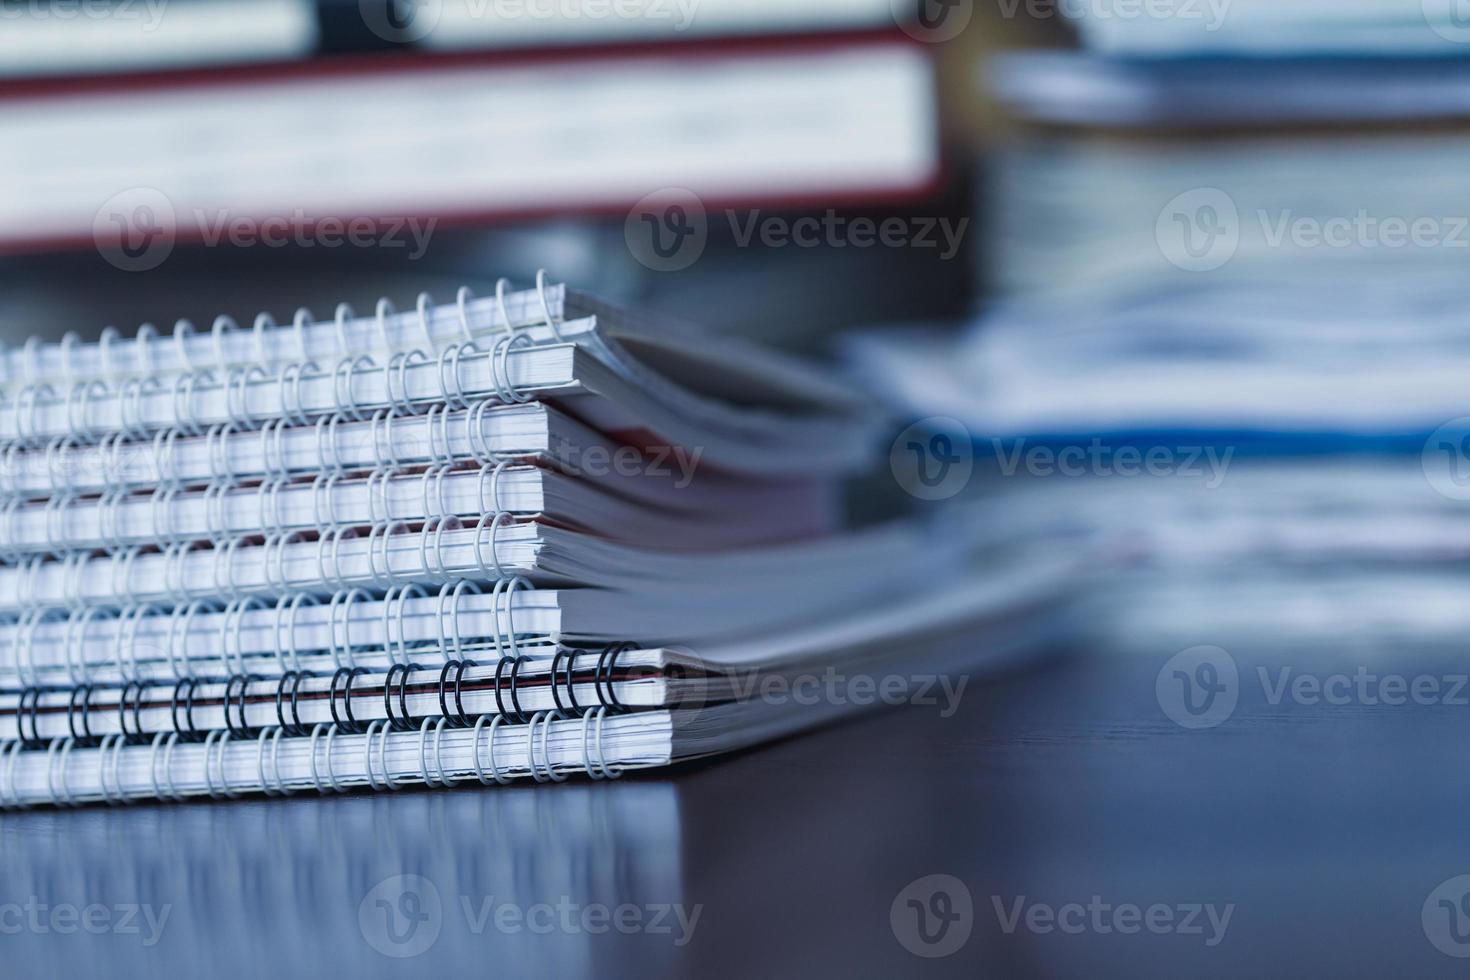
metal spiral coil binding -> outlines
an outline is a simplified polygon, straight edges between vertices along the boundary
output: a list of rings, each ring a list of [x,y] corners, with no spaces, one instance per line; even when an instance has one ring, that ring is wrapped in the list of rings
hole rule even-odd
[[[401,417],[396,409],[381,409],[372,416],[369,432],[373,458],[384,464],[397,469],[405,464],[399,457],[399,446],[393,435],[393,423]],[[428,415],[432,413],[437,406],[430,405]]]
[[[206,454],[209,464],[209,472],[211,484],[217,483],[230,484],[237,479],[227,451],[229,437],[248,428],[232,421],[212,425],[204,435]],[[178,430],[171,430],[176,440]]]
[[[11,409],[15,415],[16,441],[24,445],[35,445],[39,443],[38,428],[36,420],[37,407],[43,397],[48,401],[55,400],[55,390],[50,384],[26,385],[16,393],[12,400]]]
[[[177,737],[170,740],[168,734],[161,731],[153,738],[149,752],[148,771],[154,799],[167,800],[174,798],[171,776],[171,763],[173,746],[177,744]],[[160,751],[167,744],[164,756],[165,777],[169,779],[168,786],[170,792],[165,793],[164,788],[160,786],[158,772],[158,762]]]
[[[408,391],[407,371],[416,364],[430,363],[431,359],[423,350],[415,349],[394,354],[383,366],[384,385],[390,410],[404,416],[421,414],[421,410],[416,407],[409,398]]]
[[[573,670],[576,655],[575,651],[559,647],[554,655],[550,669],[550,689],[559,717],[569,717],[582,714],[585,710],[577,703]],[[566,663],[564,681],[568,702],[564,706],[557,682],[558,670],[564,658]]]
[[[358,404],[353,384],[359,372],[365,372],[377,370],[375,359],[368,355],[361,355],[354,357],[349,355],[341,359],[334,368],[332,374],[334,399],[339,413],[354,421],[365,421],[365,407]]]
[[[349,590],[354,587],[344,568],[341,557],[341,545],[343,541],[355,538],[359,535],[355,527],[340,526],[324,532],[317,538],[316,559],[319,581],[329,587],[335,586],[338,590]],[[284,587],[286,580],[284,566],[286,547],[283,542],[278,552],[278,565],[281,570],[281,582]]]
[[[98,439],[98,430],[90,421],[92,398],[99,393],[104,397],[110,396],[111,392],[108,386],[99,380],[95,380],[88,382],[80,382],[72,387],[66,398],[67,434],[78,441],[90,443]]]
[[[478,666],[474,660],[446,660],[441,670],[438,681],[438,701],[442,717],[449,723],[460,728],[469,727],[472,723],[465,711],[463,703],[463,681],[466,670]],[[447,702],[449,686],[448,678],[451,670],[456,674],[453,684],[455,707],[451,712]]]
[[[352,350],[352,346],[346,334],[346,323],[351,319],[355,319],[355,314],[351,305],[344,302],[338,304],[334,311],[334,322],[337,347],[337,353],[344,356],[349,355]]]
[[[306,360],[300,363],[283,367],[279,375],[282,407],[281,417],[295,425],[304,427],[310,423],[310,416],[306,409],[301,389],[302,383],[309,378],[321,378],[326,376],[325,372],[315,360]]]
[[[387,589],[398,584],[398,573],[392,570],[392,558],[388,548],[395,536],[413,529],[401,519],[386,525],[377,525],[368,531],[368,575],[369,585],[376,589]],[[425,544],[431,525],[423,525],[423,532],[419,540],[419,556],[425,555]],[[347,586],[348,578],[338,569],[338,581]],[[379,551],[382,558],[382,570],[378,566]]]
[[[352,604],[357,601],[371,599],[366,590],[359,588],[346,588],[334,593],[330,600],[328,610],[329,652],[338,671],[357,668],[353,658],[350,631],[350,617]],[[338,627],[338,612],[340,608],[342,621],[340,642]]]
[[[548,286],[548,277],[545,269],[539,269],[536,275],[535,284],[538,296],[545,318],[545,325],[551,332],[558,343],[566,342],[559,329],[559,324],[552,312],[547,292]]]
[[[608,710],[605,706],[583,716],[582,742],[583,746],[583,769],[594,779],[604,778],[609,780],[618,778],[622,772],[608,765],[603,744],[603,729]],[[589,747],[589,737],[590,727],[594,719],[596,724],[595,746],[597,754],[595,767]]]
[[[316,463],[322,472],[331,472],[340,474],[346,471],[348,464],[343,461],[338,438],[338,429],[344,418],[343,412],[335,412],[320,416],[314,424],[314,430],[316,437]]]
[[[297,593],[281,596],[274,607],[275,615],[272,636],[276,657],[283,675],[293,670],[299,673],[301,669],[300,653],[297,648],[297,618],[302,607],[319,605],[320,600],[310,593]],[[287,640],[282,642],[282,625],[283,615],[290,617],[285,627]],[[288,667],[286,658],[289,653],[290,664]]]
[[[213,389],[219,387],[214,374],[208,371],[199,371],[182,374],[177,377],[172,390],[173,428],[186,435],[199,436],[203,434],[205,424],[198,415],[193,405],[197,390],[202,386]]]
[[[409,660],[408,641],[406,637],[405,606],[409,599],[427,597],[427,592],[421,585],[412,584],[390,589],[386,592],[382,601],[382,636],[384,649],[396,663],[407,664]],[[394,637],[396,624],[396,639]]]
[[[492,594],[496,627],[493,637],[497,654],[503,651],[501,637],[505,636],[509,646],[509,656],[519,656],[518,639],[513,617],[513,595],[517,589],[529,590],[531,586],[528,580],[520,576],[502,577],[496,579]]]
[[[122,789],[119,771],[121,749],[127,744],[125,738],[119,733],[113,733],[103,738],[98,748],[99,760],[99,786],[104,802],[115,805],[119,803],[130,803],[131,799],[125,795]],[[112,786],[109,787],[107,776],[110,770],[112,777]]]
[[[441,752],[442,735],[447,725],[448,719],[442,717],[438,719],[425,718],[419,729],[419,754],[422,779],[425,787],[431,788],[437,785],[447,788],[452,785],[452,780],[446,775]],[[435,772],[431,775],[427,742],[430,724],[433,724],[434,740],[433,755]]]
[[[346,788],[337,783],[332,761],[333,740],[338,732],[339,726],[335,724],[317,723],[311,732],[309,747],[311,779],[318,792],[324,794],[329,791],[336,792],[345,792]],[[324,757],[327,779],[325,788],[318,772],[317,757],[317,741],[324,731],[326,735]]]
[[[144,684],[136,680],[130,680],[125,684],[120,693],[118,703],[118,725],[121,736],[129,744],[138,744],[146,737],[142,729],[141,714],[143,696],[146,689]],[[132,692],[132,708],[133,726],[130,732],[126,720],[129,712],[129,696]]]
[[[616,713],[629,710],[618,700],[614,687],[614,679],[617,657],[626,652],[636,649],[636,645],[628,642],[609,644],[599,655],[594,674],[594,687],[601,706]]]
[[[225,763],[225,748],[233,736],[231,731],[218,729],[211,732],[204,744],[204,768],[207,791],[212,798],[217,799],[227,798],[232,799],[240,795],[229,786]],[[216,789],[211,766],[211,748],[217,745],[219,788]]]
[[[315,672],[296,670],[292,670],[283,674],[278,684],[275,697],[276,711],[280,730],[293,737],[302,737],[308,733],[300,718],[299,694],[301,682],[306,679],[316,677]],[[290,687],[290,701],[292,721],[288,722],[284,710],[286,688]]]
[[[279,752],[283,729],[277,728],[262,728],[257,737],[257,778],[262,792],[268,796],[279,796],[290,795],[291,791],[286,786],[280,772],[279,761]],[[275,785],[267,778],[265,761],[267,741],[270,743],[271,766],[274,777]]]
[[[527,658],[506,655],[501,657],[496,666],[493,691],[498,714],[505,716],[517,723],[525,723],[527,715],[519,703],[517,686],[520,667]],[[508,690],[512,708],[508,711],[502,699],[502,680],[506,667],[510,668],[508,676]]]
[[[474,528],[474,557],[480,578],[485,579],[503,580],[509,577],[501,565],[498,557],[497,537],[500,526],[504,523],[513,522],[514,516],[504,511],[482,516]],[[489,529],[489,560],[487,561],[482,546],[484,539],[484,532]]]
[[[223,707],[226,727],[233,736],[242,740],[254,737],[257,731],[249,726],[246,717],[246,702],[249,686],[259,678],[249,674],[238,674],[230,676],[226,684]],[[233,704],[237,712],[238,722],[232,720],[230,713]]]
[[[211,599],[199,599],[173,608],[167,616],[168,624],[165,651],[167,655],[170,669],[176,676],[186,678],[194,676],[193,660],[185,649],[180,657],[179,642],[180,635],[186,641],[194,618],[201,612],[218,612],[221,604]],[[230,669],[221,653],[221,675],[228,675]],[[219,641],[222,650],[226,638],[222,629]]]
[[[46,761],[47,791],[52,805],[63,807],[73,805],[71,794],[67,781],[66,768],[69,756],[76,743],[74,738],[57,739],[48,747]],[[58,760],[60,769],[59,780],[56,771]]]
[[[120,620],[120,624],[117,662],[120,672],[126,681],[135,682],[140,678],[137,657],[137,632],[143,620],[159,614],[161,608],[151,603],[136,603],[124,607]],[[172,627],[169,634],[171,639]]]
[[[265,420],[249,410],[248,393],[251,385],[259,381],[269,382],[272,378],[264,369],[257,365],[230,371],[224,390],[226,405],[226,412],[231,424],[243,430],[256,430]]]
[[[108,552],[114,553],[125,550],[128,546],[121,528],[119,513],[123,503],[128,497],[127,491],[121,487],[115,487],[104,492],[98,501],[99,515],[99,536]]]
[[[233,652],[234,659],[234,671],[238,674],[246,674],[247,670],[240,639],[243,626],[243,616],[251,610],[270,608],[263,599],[256,596],[235,598],[224,608],[220,630],[220,661],[222,670],[229,671],[229,656]]]
[[[72,689],[69,695],[67,709],[67,725],[71,738],[78,744],[88,747],[96,747],[98,740],[91,730],[90,708],[93,685],[83,684]],[[78,715],[79,713],[81,730],[77,731]],[[80,701],[80,711],[78,712],[78,701]]]
[[[460,365],[465,350],[474,351],[474,345],[467,342],[444,349],[438,359],[438,374],[443,402],[451,409],[463,410],[469,408],[469,402],[463,388]]]
[[[531,765],[533,778],[538,782],[565,782],[568,776],[554,766],[550,757],[550,727],[556,716],[554,712],[540,712],[530,723],[527,739],[529,760]],[[538,775],[535,759],[535,735],[538,717],[539,718],[542,732],[542,767],[545,776]]]
[[[18,739],[25,748],[35,748],[43,745],[47,742],[39,733],[38,723],[41,697],[46,691],[45,687],[31,686],[22,690],[16,707],[17,730]],[[31,732],[28,737],[25,732],[25,722],[28,717],[30,721]]]
[[[115,617],[116,611],[106,607],[95,606],[75,608],[67,618],[66,630],[63,639],[64,664],[72,685],[83,685],[88,683],[90,677],[84,649],[87,628],[92,622],[100,617]]]
[[[497,396],[506,404],[523,403],[531,400],[532,396],[528,393],[518,391],[510,377],[509,354],[515,349],[534,346],[527,334],[511,333],[497,341],[493,351],[492,370],[492,378]]]
[[[413,728],[413,720],[407,707],[407,690],[409,678],[412,672],[423,668],[416,664],[394,663],[389,669],[383,684],[384,707],[390,727],[395,731],[407,731]],[[396,676],[398,687],[397,697],[399,713],[396,717],[393,710],[393,688]]]
[[[109,578],[112,595],[125,605],[138,605],[140,600],[134,595],[133,584],[132,566],[143,549],[142,546],[134,546],[111,554],[107,558],[109,566]]]
[[[41,510],[49,549],[52,554],[65,551],[64,543],[66,539],[65,532],[67,513],[77,499],[75,494],[64,492],[53,496],[46,501]],[[12,543],[17,539],[11,538]]]
[[[354,716],[352,710],[352,685],[355,678],[367,673],[366,667],[342,667],[335,672],[329,685],[329,709],[332,715],[334,726],[349,734],[360,734],[364,730],[361,724]],[[342,687],[343,717],[339,717],[337,705],[337,694],[339,682],[343,682]]]
[[[428,454],[430,465],[448,465],[455,462],[448,429],[449,409],[446,405],[434,403],[425,415],[428,440]]]
[[[502,713],[494,715],[481,715],[475,724],[472,732],[473,748],[473,761],[477,777],[482,785],[491,785],[493,780],[494,784],[505,785],[511,781],[508,777],[504,776],[495,760],[495,741],[497,729],[505,722],[505,717]],[[481,762],[480,733],[489,721],[488,746],[488,760],[491,778],[486,778],[485,767]]]
[[[286,533],[286,521],[281,512],[281,491],[291,483],[288,476],[278,476],[262,480],[256,487],[256,504],[258,508],[258,522],[266,535],[278,535]]]
[[[170,716],[174,731],[178,732],[187,741],[198,741],[207,735],[196,728],[193,716],[195,694],[200,683],[197,678],[187,677],[179,680],[175,685],[170,704]],[[183,699],[184,723],[180,722],[178,715],[181,697]]]
[[[20,797],[16,784],[17,756],[24,747],[22,742],[16,740],[0,744],[0,762],[5,762],[5,774],[0,783],[0,805],[7,809],[21,806]]]
[[[441,464],[427,467],[419,474],[420,508],[425,521],[451,517],[445,493],[444,482],[445,476],[454,471],[454,464]],[[384,510],[387,515],[387,487],[385,482],[383,489],[385,505]]]
[[[198,370],[192,360],[186,341],[195,331],[193,323],[186,319],[179,319],[175,324],[173,336],[176,353],[186,372]]]
[[[282,363],[303,362],[312,358],[314,347],[319,353],[345,355],[369,342],[362,330],[376,331],[370,342],[387,354],[415,346],[431,352],[448,345],[531,328],[532,304],[539,301],[541,322],[559,343],[562,338],[550,301],[547,277],[543,269],[536,276],[534,297],[519,296],[521,322],[513,316],[506,292],[512,283],[503,277],[496,282],[494,314],[480,327],[485,312],[469,310],[476,295],[466,286],[458,290],[452,310],[456,331],[449,336],[435,337],[436,309],[430,293],[419,293],[412,312],[399,313],[385,297],[376,304],[374,317],[359,319],[347,303],[336,306],[334,323],[318,325],[307,308],[297,309],[289,324],[279,325],[267,311],[254,316],[248,335],[230,315],[216,316],[207,332],[200,332],[190,320],[180,319],[165,339],[152,324],[141,324],[133,338],[125,338],[115,326],[105,327],[95,345],[84,344],[75,332],[68,332],[52,350],[32,336],[13,354],[0,345],[0,373],[4,383],[35,387],[49,379],[65,383],[172,375],[210,371],[222,374],[250,366],[268,370]]]
[[[399,471],[388,465],[380,465],[372,470],[367,476],[365,484],[365,492],[368,507],[369,523],[376,526],[389,523],[392,519],[390,503],[389,482],[399,475]],[[426,511],[425,517],[430,516],[431,512]],[[424,471],[427,480],[429,471]],[[379,513],[379,505],[381,505],[381,517]]]
[[[363,751],[363,771],[368,780],[369,787],[375,790],[396,790],[400,788],[392,775],[387,762],[387,748],[388,738],[391,730],[387,721],[377,720],[370,723],[364,732]],[[382,778],[380,783],[372,762],[374,738],[381,732],[378,753]]]
[[[284,436],[293,420],[284,416],[267,420],[259,430],[259,455],[261,472],[266,477],[287,478],[291,472],[286,458]],[[284,381],[281,388],[285,390]]]
[[[70,552],[61,560],[62,576],[62,595],[70,598],[73,605],[80,605],[82,601],[81,579],[90,563],[92,556],[85,552]],[[42,563],[35,565],[35,574],[39,574]],[[33,590],[31,594],[34,600],[35,593]]]
[[[206,486],[202,493],[202,501],[205,512],[206,535],[211,543],[216,549],[225,545],[229,536],[225,528],[227,523],[224,514],[224,497],[235,484],[228,480],[216,479]],[[179,534],[178,539],[183,540],[184,536]]]
[[[21,468],[21,452],[23,447],[19,442],[15,441],[4,447],[3,465],[0,469],[0,485],[7,495],[18,495],[22,493]],[[48,471],[48,476],[56,486],[54,474]],[[48,452],[45,458],[49,464],[51,458],[48,445]]]
[[[14,565],[24,558],[25,553],[19,546],[19,536],[16,526],[17,517],[25,500],[19,497],[12,497],[0,506],[0,525],[4,525],[4,546],[0,550],[0,561],[7,565]]]
[[[478,583],[468,579],[458,579],[452,582],[446,582],[438,592],[436,606],[436,615],[439,628],[437,634],[440,638],[449,637],[451,644],[447,656],[453,659],[460,659],[463,654],[463,642],[459,624],[461,599],[466,594],[482,594],[482,588]]]
[[[36,686],[38,679],[34,654],[35,634],[37,627],[43,623],[57,621],[66,615],[64,610],[49,607],[33,606],[24,611],[19,618],[15,632],[14,658],[21,681],[28,686]]]
[[[180,484],[182,481],[176,456],[176,447],[181,434],[177,427],[159,430],[151,439],[151,447],[155,480],[160,486]]]
[[[53,487],[60,489],[67,486],[67,472],[63,464],[65,457],[79,445],[77,441],[67,436],[59,436],[48,441],[44,449],[44,457],[47,473]],[[22,447],[20,443],[14,443],[7,449],[7,460],[13,462],[13,453],[17,453]],[[18,469],[15,476],[18,480]]]

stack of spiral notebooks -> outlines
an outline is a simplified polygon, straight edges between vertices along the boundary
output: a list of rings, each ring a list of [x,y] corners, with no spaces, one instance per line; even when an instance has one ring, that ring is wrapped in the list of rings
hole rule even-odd
[[[839,501],[841,478],[871,465],[877,426],[866,399],[806,367],[728,340],[625,313],[540,277],[536,286],[396,310],[386,300],[368,317],[341,306],[332,321],[260,319],[245,329],[223,316],[207,329],[105,331],[99,342],[30,343],[0,355],[7,396],[0,404],[0,553],[0,804],[15,806],[402,787],[562,780],[575,772],[599,778],[750,744],[820,722],[862,702],[838,695],[797,701],[771,692],[831,669],[908,677],[1006,659],[1035,646],[1031,615],[1055,600],[1060,576],[1041,560],[977,577],[944,536],[910,523],[844,531]]]

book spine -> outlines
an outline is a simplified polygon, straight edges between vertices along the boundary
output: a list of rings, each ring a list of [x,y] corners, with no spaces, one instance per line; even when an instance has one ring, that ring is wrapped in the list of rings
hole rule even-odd
[[[183,354],[184,371],[107,380],[97,378],[28,384],[0,401],[0,440],[26,447],[99,442],[107,438],[137,440],[168,429],[195,438],[210,430],[258,430],[275,419],[303,426],[320,417],[339,413],[354,421],[366,421],[375,411],[393,409],[404,415],[417,414],[437,402],[462,411],[481,399],[493,398],[507,405],[531,400],[515,379],[526,353],[544,345],[565,343],[548,299],[543,302],[547,322],[535,331],[511,327],[483,339],[470,330],[462,291],[459,316],[466,318],[465,341],[393,352],[357,353],[343,341],[346,352],[326,369],[315,361],[286,360],[235,366],[196,364]],[[378,317],[386,342],[391,303],[381,302]],[[543,274],[537,281],[544,298],[546,288]],[[339,327],[347,322],[339,312]]]
[[[114,732],[89,747],[73,736],[54,740],[41,750],[17,740],[0,745],[0,809],[78,805],[97,802],[119,804],[141,799],[175,801],[203,797],[222,799],[258,794],[280,796],[304,790],[327,794],[361,788],[392,791],[410,786],[445,787],[474,780],[485,786],[508,784],[521,779],[560,783],[576,772],[597,779],[616,779],[628,765],[609,758],[609,708],[600,708],[569,718],[550,711],[538,712],[519,724],[501,715],[482,715],[468,728],[451,728],[450,718],[425,718],[412,730],[393,729],[386,721],[375,721],[359,732],[343,732],[339,725],[318,724],[305,736],[288,736],[284,726],[264,728],[245,739],[226,729],[209,732],[202,741],[191,742],[178,732],[160,733],[140,742]]]
[[[503,716],[509,723],[525,723],[539,710],[550,710],[559,718],[577,717],[598,709],[626,710],[616,688],[634,676],[618,667],[617,657],[631,649],[631,644],[608,645],[601,653],[558,647],[552,656],[532,656],[512,638],[503,646],[497,645],[495,666],[452,656],[434,670],[409,661],[397,661],[384,672],[356,666],[338,667],[330,676],[310,670],[289,670],[273,681],[246,672],[219,677],[184,677],[172,685],[148,685],[134,680],[121,685],[80,684],[68,687],[26,687],[17,696],[0,698],[0,742],[16,740],[28,748],[45,748],[57,739],[72,738],[79,746],[92,747],[113,734],[134,745],[159,734],[175,734],[187,741],[201,741],[214,731],[226,730],[236,739],[254,738],[264,729],[277,727],[290,737],[304,737],[316,724],[330,723],[345,734],[361,734],[370,723],[385,722],[393,732],[408,731],[430,718],[468,729],[479,715]]]
[[[413,312],[399,313],[387,299],[379,300],[373,317],[357,317],[349,304],[338,304],[332,321],[318,323],[307,308],[299,309],[287,325],[278,325],[269,312],[258,313],[250,330],[244,332],[230,315],[217,316],[207,332],[200,333],[187,318],[177,321],[171,334],[164,338],[152,324],[142,324],[133,338],[124,338],[116,326],[105,327],[98,343],[83,343],[75,332],[69,332],[59,344],[46,344],[32,336],[20,348],[0,349],[0,385],[35,389],[47,384],[67,389],[95,381],[119,385],[127,381],[209,371],[224,376],[252,366],[275,371],[286,365],[331,361],[368,352],[383,357],[417,349],[436,355],[448,346],[481,341],[498,333],[540,325],[552,328],[565,311],[566,288],[549,284],[544,271],[538,274],[535,290],[508,291],[509,279],[498,280],[494,301],[479,301],[468,287],[459,289],[454,305],[436,307],[429,293],[420,293]]]
[[[36,506],[22,507],[13,499],[0,509],[0,554],[13,563],[34,555],[64,557],[68,552],[102,550],[117,553],[138,545],[208,541],[221,548],[233,537],[259,530],[270,537],[303,531],[457,518],[463,521],[487,513],[523,514],[504,506],[501,487],[504,472],[515,460],[507,458],[482,463],[477,473],[456,462],[432,464],[407,473],[407,467],[386,462],[357,477],[323,448],[310,483],[289,474],[269,473],[260,478],[214,479],[201,490],[185,491],[177,481],[159,484],[145,502],[139,496],[114,489],[94,498],[61,493]],[[474,483],[474,495],[460,493],[461,506],[450,506],[450,490],[465,490]],[[350,503],[342,500],[347,490],[359,490]]]
[[[515,609],[533,593],[522,581],[504,580],[486,588],[479,582],[461,577],[445,583],[434,593],[414,584],[392,587],[377,598],[362,588],[338,589],[325,599],[301,590],[281,595],[272,605],[253,597],[191,601],[168,608],[150,602],[115,607],[30,607],[14,623],[0,624],[0,691],[29,687],[136,681],[154,683],[248,672],[263,677],[277,677],[305,666],[387,666],[410,658],[456,657],[469,645],[496,645],[529,635],[515,627]],[[407,615],[410,603],[426,625],[410,634]]]
[[[512,408],[494,399],[482,399],[459,411],[434,403],[422,414],[403,415],[396,408],[380,409],[365,421],[353,421],[341,412],[324,415],[305,427],[285,418],[268,419],[257,429],[239,429],[226,423],[212,426],[199,436],[189,436],[177,428],[162,430],[150,436],[113,431],[92,444],[69,439],[52,440],[42,448],[29,448],[13,441],[0,456],[0,491],[6,512],[25,506],[27,502],[72,495],[122,495],[155,485],[158,490],[225,481],[302,477],[311,474],[369,471],[384,461],[395,466],[446,465],[469,462],[484,463],[528,454],[528,448],[500,444],[489,435],[496,413]]]
[[[513,513],[485,513],[471,528],[455,517],[428,519],[416,528],[405,521],[374,525],[363,538],[357,526],[324,527],[313,541],[301,529],[265,536],[259,544],[241,536],[222,543],[188,540],[163,543],[161,552],[139,544],[107,555],[76,551],[57,562],[33,554],[14,566],[0,568],[0,614],[21,615],[38,608],[114,607],[150,603],[181,605],[225,597],[244,597],[262,602],[300,591],[326,596],[342,589],[364,588],[379,592],[402,585],[439,586],[463,577],[484,582],[508,581],[534,571],[534,559],[518,563],[502,556],[501,528],[519,526]]]

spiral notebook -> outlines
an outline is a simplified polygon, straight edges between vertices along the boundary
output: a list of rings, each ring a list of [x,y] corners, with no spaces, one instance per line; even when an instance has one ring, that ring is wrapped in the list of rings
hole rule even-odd
[[[1059,586],[1066,580],[1063,564],[1054,559],[1009,574],[967,579],[929,595],[878,604],[866,613],[709,650],[704,657],[669,650],[597,655],[591,672],[562,654],[523,693],[485,668],[442,670],[432,683],[414,683],[407,667],[364,680],[361,691],[334,678],[324,706],[320,683],[306,696],[297,676],[262,698],[233,683],[151,701],[143,690],[81,733],[99,747],[76,749],[84,713],[74,706],[47,722],[23,708],[14,716],[41,730],[21,730],[0,759],[0,802],[13,806],[261,794],[507,783],[519,778],[559,782],[576,772],[597,779],[727,751],[790,734],[856,710],[858,701],[833,699],[795,705],[749,693],[778,677],[785,691],[838,665],[851,677],[918,684],[940,671],[994,670],[1033,656],[1064,635]],[[889,698],[905,694],[890,685]]]
[[[603,777],[751,744],[830,719],[852,704],[772,702],[758,681],[835,667],[908,676],[928,663],[997,662],[1037,643],[1034,619],[1056,602],[1066,576],[1049,560],[976,577],[956,541],[916,523],[843,531],[837,501],[841,478],[872,465],[877,424],[865,398],[809,367],[738,343],[635,315],[545,281],[532,289],[435,306],[425,295],[409,313],[382,302],[370,318],[341,307],[330,323],[299,313],[285,327],[262,315],[248,332],[221,318],[205,333],[180,323],[165,341],[149,327],[126,339],[108,330],[97,343],[28,344],[1,357],[8,382],[0,407],[4,444],[0,525],[0,802],[13,806],[322,790]]]

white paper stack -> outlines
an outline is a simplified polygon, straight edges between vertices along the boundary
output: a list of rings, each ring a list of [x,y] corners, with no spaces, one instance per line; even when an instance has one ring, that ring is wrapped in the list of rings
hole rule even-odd
[[[330,323],[300,313],[285,327],[264,316],[244,331],[223,317],[207,330],[105,332],[99,343],[30,344],[2,355],[0,493],[0,803],[18,805],[507,781],[559,781],[575,770],[599,777],[741,746],[826,720],[856,703],[836,696],[801,705],[764,696],[768,677],[787,684],[831,670],[894,673],[893,694],[926,671],[1000,662],[1037,645],[1030,619],[1054,601],[1062,581],[1056,560],[1017,562],[1002,579],[965,573],[961,546],[916,524],[841,531],[840,478],[871,465],[877,430],[866,400],[805,367],[736,343],[615,310],[541,279],[535,289],[396,311],[386,301],[368,318],[341,307]]]

